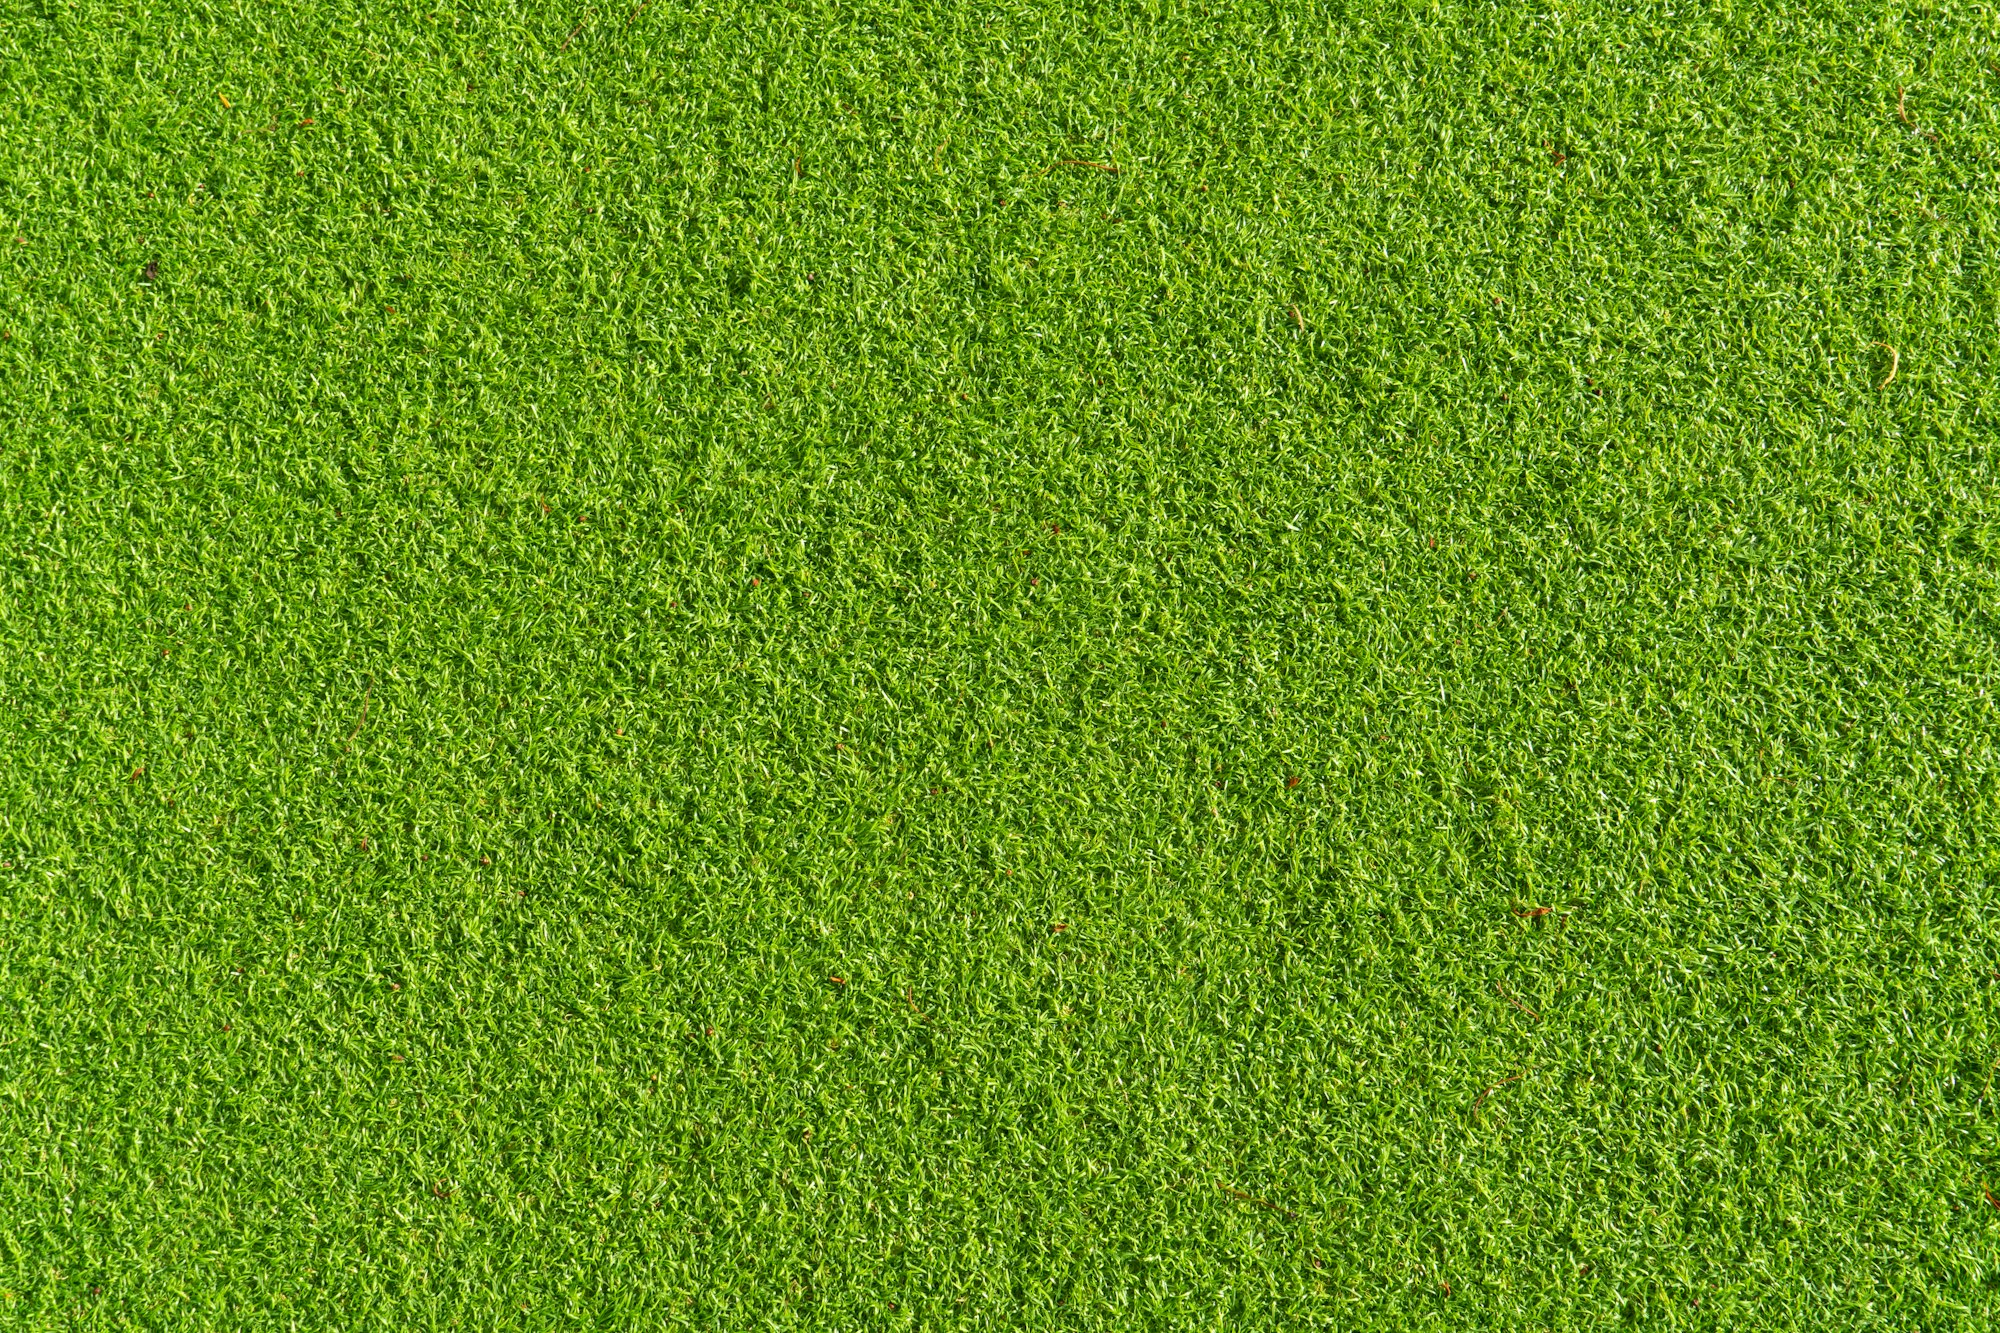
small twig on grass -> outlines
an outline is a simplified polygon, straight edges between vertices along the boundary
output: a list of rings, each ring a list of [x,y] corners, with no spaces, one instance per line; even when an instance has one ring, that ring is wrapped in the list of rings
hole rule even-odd
[[[652,0],[641,0],[641,2],[634,7],[629,15],[625,26],[629,28],[636,19],[649,5]]]
[[[906,986],[906,999],[912,1012],[922,1021],[931,1025],[934,1021],[915,1004],[913,988]]]
[[[1230,1187],[1218,1181],[1216,1185],[1226,1193],[1238,1199],[1252,1203],[1272,1211],[1279,1212],[1292,1219],[1297,1219],[1300,1215],[1293,1210]]]
[[[1525,1071],[1521,1071],[1485,1089],[1476,1100],[1472,1112],[1474,1117],[1476,1118],[1485,1101],[1493,1091],[1507,1084],[1522,1078]]]
[[[1110,164],[1078,159],[1060,159],[1055,165],[1066,165],[1087,167],[1114,174],[1119,174],[1121,169],[1114,164]]]
[[[1516,999],[1509,993],[1502,982],[1496,980],[1496,988],[1501,996],[1514,1007],[1537,1021],[1541,1018],[1539,1014]]]
[[[586,10],[585,14],[570,31],[558,50],[567,50],[575,37],[590,17],[595,13],[594,7]]]
[[[1890,356],[1890,364],[1888,373],[1882,382],[1875,387],[1878,392],[1885,389],[1896,377],[1899,366],[1899,354],[1896,348],[1884,342],[1874,341],[1869,345],[1881,348],[1889,352]]]
[[[1982,1186],[1982,1192],[1988,1202],[1996,1209],[2000,1209],[2000,1199],[1996,1199],[1995,1195],[1988,1189]]]
[[[1298,307],[1294,305],[1290,307],[1290,313],[1300,332],[1304,332],[1306,326]]]

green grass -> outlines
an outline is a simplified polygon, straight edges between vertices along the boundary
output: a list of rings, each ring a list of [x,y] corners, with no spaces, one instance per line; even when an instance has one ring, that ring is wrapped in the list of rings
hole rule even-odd
[[[1980,5],[1566,6],[671,4],[428,8],[8,2],[0,35],[0,1318],[17,1328],[1983,1328],[2000,1316],[2000,708],[2000,274],[2000,19]]]

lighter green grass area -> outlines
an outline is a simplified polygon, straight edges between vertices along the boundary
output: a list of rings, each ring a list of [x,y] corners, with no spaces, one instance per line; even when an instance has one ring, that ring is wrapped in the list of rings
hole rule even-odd
[[[0,1318],[17,1329],[863,1328],[1986,1329],[2000,1316],[2000,714],[1999,19],[1981,4],[1447,5],[708,3],[400,6],[7,0],[0,31]]]

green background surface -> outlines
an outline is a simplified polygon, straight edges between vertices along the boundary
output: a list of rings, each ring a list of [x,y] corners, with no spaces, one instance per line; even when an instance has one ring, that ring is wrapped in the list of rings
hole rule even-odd
[[[0,1309],[10,1327],[1984,1328],[2000,1314],[2000,878],[1996,878],[2000,18],[1980,4],[901,6],[879,3],[352,6],[5,2],[0,33]]]

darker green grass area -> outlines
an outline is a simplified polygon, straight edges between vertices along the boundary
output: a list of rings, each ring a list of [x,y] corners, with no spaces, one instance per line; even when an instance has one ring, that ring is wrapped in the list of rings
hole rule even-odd
[[[43,2],[0,13],[0,1320],[50,1328],[1988,1328],[2000,1313],[2000,708],[2000,303],[2000,22],[1983,6],[1042,5],[233,6]]]

